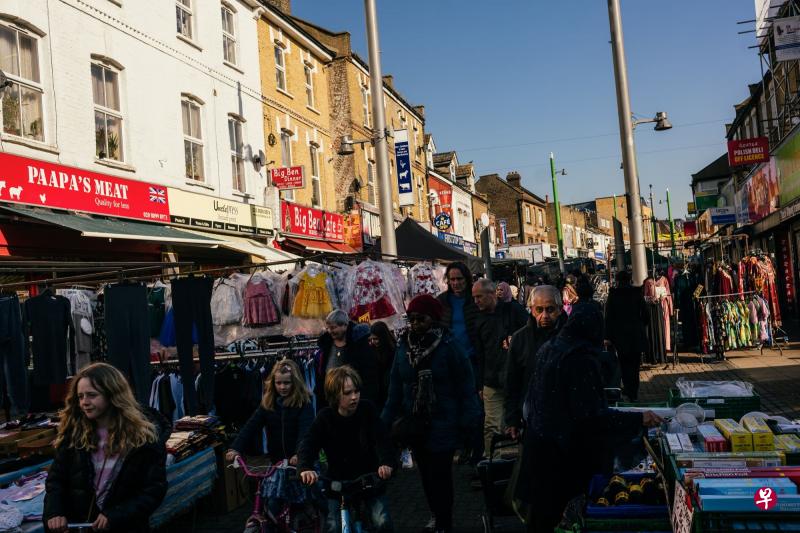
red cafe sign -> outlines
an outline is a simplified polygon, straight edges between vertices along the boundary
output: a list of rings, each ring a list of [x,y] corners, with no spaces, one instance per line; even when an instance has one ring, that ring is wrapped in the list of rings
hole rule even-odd
[[[97,173],[81,169],[26,158],[6,153],[0,153],[0,201],[120,217],[170,223],[167,187]]]
[[[283,231],[295,235],[332,241],[343,242],[344,238],[343,231],[343,218],[341,214],[332,213],[288,202],[281,201],[281,215]]]
[[[270,170],[270,175],[273,186],[281,190],[290,189],[298,189],[304,187],[304,170],[303,166],[294,166],[290,167],[286,167],[274,168]]]
[[[769,143],[767,137],[759,137],[757,138],[728,141],[728,160],[731,167],[746,165],[756,164],[769,161],[770,157],[769,152]]]

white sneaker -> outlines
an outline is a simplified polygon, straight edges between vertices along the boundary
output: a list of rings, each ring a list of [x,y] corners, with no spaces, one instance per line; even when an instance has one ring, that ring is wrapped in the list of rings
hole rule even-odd
[[[407,469],[413,469],[414,465],[411,452],[408,448],[401,451],[401,458],[402,468]]]

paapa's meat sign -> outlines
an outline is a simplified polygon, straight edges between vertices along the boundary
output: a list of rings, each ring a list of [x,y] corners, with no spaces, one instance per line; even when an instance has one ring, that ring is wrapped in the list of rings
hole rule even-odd
[[[304,236],[332,241],[343,242],[343,215],[282,201],[281,206],[282,223],[284,232]]]
[[[0,153],[0,202],[8,202],[112,216],[159,222],[169,222],[168,196],[166,187],[93,172],[4,153]]]

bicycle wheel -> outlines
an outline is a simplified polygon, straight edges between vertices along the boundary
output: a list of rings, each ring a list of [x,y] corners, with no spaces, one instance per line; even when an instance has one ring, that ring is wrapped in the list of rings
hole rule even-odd
[[[292,506],[292,518],[291,522],[293,530],[298,533],[320,533],[322,530],[322,515],[316,507],[310,503],[298,504]]]

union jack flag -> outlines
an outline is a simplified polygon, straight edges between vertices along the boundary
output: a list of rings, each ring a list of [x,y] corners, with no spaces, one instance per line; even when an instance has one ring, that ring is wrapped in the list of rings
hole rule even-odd
[[[166,189],[150,186],[149,189],[149,201],[156,203],[166,204]]]

